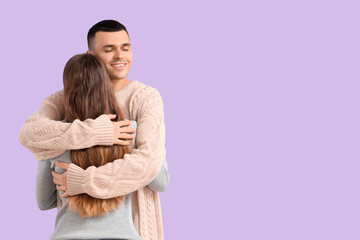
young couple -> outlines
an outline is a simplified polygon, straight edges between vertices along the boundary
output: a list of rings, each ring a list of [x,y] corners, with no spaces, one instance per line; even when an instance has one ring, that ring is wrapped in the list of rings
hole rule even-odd
[[[38,162],[38,170],[36,182],[36,195],[39,208],[43,210],[58,207],[54,233],[50,239],[128,239],[157,240],[164,239],[160,201],[158,192],[166,189],[169,179],[165,154],[165,134],[163,104],[158,90],[137,81],[130,81],[126,78],[132,63],[132,52],[128,33],[126,27],[114,20],[104,20],[94,25],[88,32],[88,50],[86,54],[75,55],[66,64],[63,75],[64,89],[53,94],[44,100],[39,110],[26,120],[19,132],[20,142],[33,153]]]

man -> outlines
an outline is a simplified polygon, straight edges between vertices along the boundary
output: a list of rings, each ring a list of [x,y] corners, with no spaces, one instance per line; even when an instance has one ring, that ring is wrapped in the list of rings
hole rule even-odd
[[[63,197],[85,193],[97,198],[110,198],[125,195],[131,193],[132,211],[134,225],[143,240],[150,239],[163,239],[163,230],[159,194],[146,186],[155,178],[161,167],[165,158],[165,133],[163,107],[161,96],[157,90],[137,81],[130,82],[127,77],[132,61],[131,46],[127,30],[122,24],[112,20],[104,20],[94,25],[88,32],[88,54],[92,54],[104,63],[111,80],[119,105],[123,109],[127,119],[136,120],[138,125],[136,142],[137,148],[122,158],[98,168],[90,166],[86,171],[74,164],[56,163],[60,167],[68,170],[62,175],[53,173],[54,181],[59,191],[65,191]],[[86,148],[97,145],[128,144],[127,139],[132,139],[134,129],[126,127],[131,123],[127,121],[113,122],[109,119],[115,116],[102,115],[95,119],[88,119],[82,122],[76,119],[73,123],[61,122],[64,118],[63,99],[63,92],[59,91],[44,100],[39,110],[26,120],[19,133],[20,142],[31,151],[38,160],[53,158],[61,154],[66,150]]]

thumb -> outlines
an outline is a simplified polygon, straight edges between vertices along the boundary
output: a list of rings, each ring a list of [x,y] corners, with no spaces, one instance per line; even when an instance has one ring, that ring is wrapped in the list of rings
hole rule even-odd
[[[107,115],[109,118],[111,120],[116,118],[116,114],[107,114]]]
[[[63,162],[61,162],[57,161],[56,164],[56,166],[62,169],[63,169],[67,170],[70,164]]]

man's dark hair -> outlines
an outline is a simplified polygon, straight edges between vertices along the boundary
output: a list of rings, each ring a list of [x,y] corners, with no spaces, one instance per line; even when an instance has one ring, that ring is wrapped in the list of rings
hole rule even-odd
[[[89,29],[87,36],[88,47],[89,51],[93,45],[93,41],[95,37],[95,34],[100,31],[109,32],[115,32],[125,30],[128,35],[130,40],[130,38],[129,34],[125,26],[117,21],[113,20],[104,20],[97,23]]]

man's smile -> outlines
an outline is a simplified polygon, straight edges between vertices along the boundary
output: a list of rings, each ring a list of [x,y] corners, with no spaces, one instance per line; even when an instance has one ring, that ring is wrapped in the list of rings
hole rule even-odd
[[[127,64],[128,63],[122,62],[118,62],[116,63],[110,64],[111,66],[118,69],[125,68]]]

